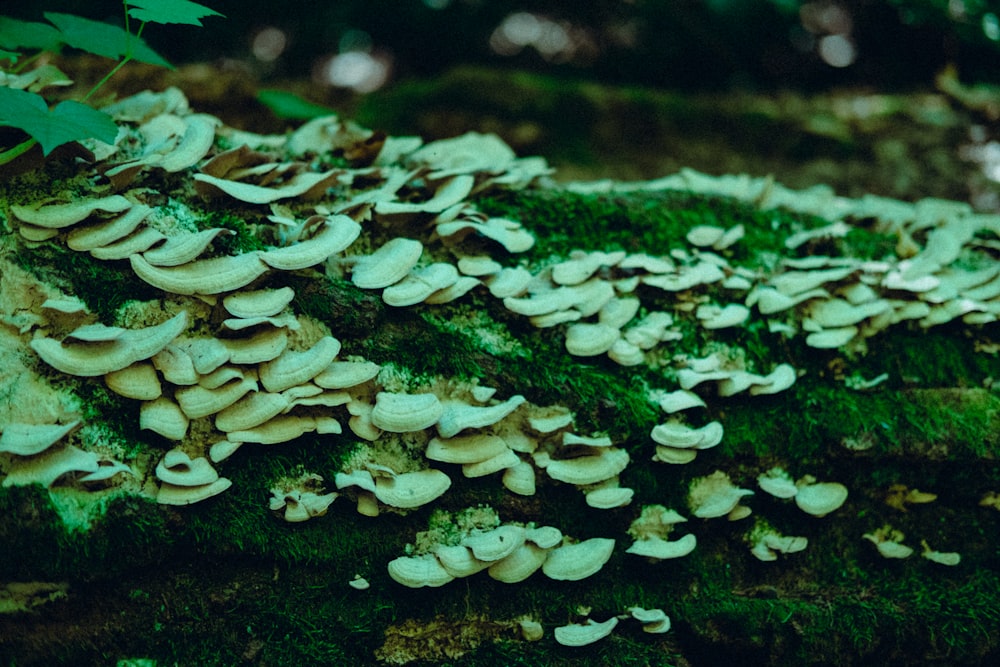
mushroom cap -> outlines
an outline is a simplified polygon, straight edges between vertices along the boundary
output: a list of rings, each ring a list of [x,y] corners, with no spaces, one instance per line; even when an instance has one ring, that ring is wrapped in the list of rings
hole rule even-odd
[[[795,497],[796,506],[808,514],[818,517],[822,517],[839,508],[847,500],[848,490],[843,484],[833,482],[800,485]]]
[[[481,428],[495,424],[510,414],[526,401],[525,397],[521,395],[514,395],[506,401],[490,406],[473,406],[457,401],[449,401],[444,404],[442,413],[437,422],[437,430],[442,437],[449,438],[468,428]]]
[[[290,271],[302,269],[320,264],[335,254],[348,248],[360,236],[361,226],[351,218],[345,215],[335,215],[324,222],[312,237],[283,247],[270,249],[261,253],[260,258],[266,265],[279,270]]]
[[[694,461],[697,456],[697,449],[691,448],[678,448],[662,445],[656,445],[656,453],[652,458],[654,461],[671,464],[686,464]]]
[[[563,535],[559,529],[553,526],[540,526],[526,529],[525,534],[525,539],[544,549],[550,549],[562,543]]]
[[[223,432],[244,431],[261,425],[280,414],[291,405],[291,399],[283,394],[263,391],[253,391],[218,412],[215,418],[215,425],[218,430]]]
[[[556,480],[575,485],[581,485],[594,484],[611,478],[621,473],[628,464],[629,456],[626,450],[610,447],[598,449],[598,453],[569,459],[554,460],[550,462],[546,468],[548,475]]]
[[[60,229],[70,226],[87,218],[97,211],[120,213],[127,210],[134,205],[122,195],[112,195],[104,198],[75,200],[69,203],[55,204],[11,205],[11,212],[20,220],[35,226],[53,229]]]
[[[273,418],[259,425],[245,429],[231,431],[227,432],[227,438],[232,441],[242,443],[250,442],[262,444],[274,444],[290,441],[317,429],[317,420],[312,417],[296,415],[282,415]]]
[[[230,362],[236,364],[258,364],[276,359],[287,348],[288,336],[284,328],[267,327],[247,338],[224,339],[223,342],[230,351]]]
[[[439,262],[418,269],[414,269],[400,281],[384,289],[382,295],[383,301],[388,305],[396,307],[402,307],[414,305],[428,299],[432,294],[448,288],[458,282],[459,276],[457,268],[453,265],[447,263]]]
[[[380,368],[378,364],[368,361],[334,361],[318,375],[311,380],[316,384],[326,389],[341,389],[356,386],[374,378],[378,375]]]
[[[435,424],[441,417],[445,408],[434,393],[409,394],[405,393],[379,392],[376,396],[376,402],[371,414],[372,424],[385,431],[399,433],[423,430]]]
[[[463,475],[468,478],[473,478],[486,476],[500,471],[514,467],[522,462],[515,452],[509,449],[505,450],[494,456],[485,460],[477,462],[469,463],[463,465]]]
[[[162,387],[154,366],[148,361],[137,362],[117,371],[113,371],[104,376],[105,382],[112,391],[128,398],[147,401],[156,399],[162,395]]]
[[[626,506],[631,503],[634,495],[634,489],[615,486],[613,487],[601,488],[590,491],[586,494],[585,498],[587,505],[596,509],[612,509]]]
[[[36,455],[16,458],[7,466],[7,474],[2,483],[3,487],[39,484],[45,487],[49,487],[65,474],[77,472],[90,473],[96,472],[100,466],[98,456],[95,452],[85,451],[71,445],[50,448]]]
[[[753,491],[738,488],[733,485],[727,475],[719,470],[711,475],[695,479],[692,483],[689,495],[689,504],[695,516],[701,518],[713,518],[725,516],[737,506],[742,497],[753,494]]]
[[[143,402],[140,408],[139,424],[141,429],[150,430],[170,440],[180,440],[184,438],[189,424],[188,418],[177,403],[166,397],[161,397],[151,401]]]
[[[579,543],[560,546],[552,550],[543,566],[543,573],[551,579],[575,581],[584,579],[598,572],[610,558],[614,548],[615,540],[611,538],[592,538]]]
[[[670,541],[654,536],[637,540],[627,549],[626,553],[660,560],[676,558],[685,556],[692,552],[697,544],[697,537],[690,533],[678,539]]]
[[[268,392],[279,392],[307,382],[319,374],[331,364],[341,349],[340,341],[331,336],[323,336],[309,349],[301,352],[289,350],[284,351],[276,358],[260,365],[258,374],[261,384]]]
[[[180,266],[192,262],[207,249],[210,243],[221,234],[234,235],[234,231],[223,228],[212,228],[194,232],[187,232],[167,237],[166,241],[157,247],[146,251],[141,254],[142,258],[151,265],[158,267],[171,267]]]
[[[688,390],[680,389],[663,395],[659,400],[659,406],[665,412],[670,414],[695,407],[706,407],[704,400],[697,394]]]
[[[565,646],[577,647],[591,644],[610,635],[618,623],[618,618],[613,616],[606,621],[599,623],[589,619],[586,624],[571,624],[554,628],[554,637],[558,643]]]
[[[568,327],[566,331],[565,347],[568,352],[575,356],[594,356],[608,352],[620,337],[621,333],[619,329],[609,325],[600,323],[577,323]]]
[[[788,388],[796,381],[797,375],[795,369],[790,364],[782,363],[775,367],[770,373],[759,380],[749,388],[750,395],[764,395],[775,394]]]
[[[266,289],[237,292],[226,296],[223,300],[223,305],[228,312],[235,317],[247,318],[258,317],[268,317],[276,315],[288,305],[294,297],[294,290],[290,287],[285,287],[278,289]]]
[[[255,392],[258,388],[257,381],[250,378],[237,378],[216,389],[210,389],[197,385],[179,388],[174,392],[174,396],[181,409],[188,418],[195,419],[218,413],[222,410],[231,406],[251,391]]]
[[[423,248],[421,241],[396,236],[371,254],[360,258],[353,267],[351,280],[358,287],[364,289],[380,289],[388,287],[402,280],[419,261]]]
[[[174,449],[167,452],[157,465],[155,470],[157,478],[161,481],[171,485],[189,487],[209,484],[219,479],[219,475],[212,467],[208,460],[203,457],[192,459],[182,450]]]
[[[462,578],[470,576],[487,568],[492,564],[488,561],[480,560],[476,558],[468,547],[460,545],[436,545],[433,551],[438,560],[447,573],[456,578]]]
[[[156,267],[139,254],[130,255],[129,259],[134,273],[145,282],[169,293],[181,295],[212,295],[236,290],[247,285],[268,271],[268,266],[261,261],[258,251],[231,256],[226,255],[194,261],[175,267]]]
[[[488,573],[491,578],[506,583],[515,583],[523,581],[529,577],[540,568],[547,558],[548,552],[534,544],[527,542],[520,545],[508,555],[492,563],[488,569]]]
[[[799,489],[795,484],[791,477],[787,472],[780,468],[772,468],[757,477],[758,485],[765,492],[777,498],[784,499],[792,498],[798,493]]]
[[[512,553],[525,542],[526,534],[524,527],[510,524],[499,526],[491,530],[471,534],[462,539],[461,544],[469,548],[477,559],[486,562],[496,562]]]
[[[693,448],[700,449],[707,449],[721,443],[723,432],[722,424],[717,421],[712,421],[699,428],[694,428],[678,422],[668,422],[655,426],[650,433],[651,438],[658,444],[679,449]]]
[[[9,423],[5,426],[0,434],[0,451],[21,456],[33,456],[46,450],[71,432],[80,425],[79,419],[66,424],[28,424],[15,422]]]
[[[447,572],[431,553],[418,556],[406,557],[400,557],[390,561],[387,567],[389,575],[394,581],[410,588],[433,587],[439,587],[453,580],[453,576]]]
[[[428,503],[441,496],[451,486],[451,479],[443,472],[433,468],[400,474],[389,478],[381,477],[376,480],[374,493],[377,499],[384,504],[403,509],[409,509],[419,507]]]
[[[453,438],[431,438],[423,455],[432,461],[439,461],[443,463],[478,463],[508,451],[507,443],[501,437],[484,433],[474,433],[469,435],[458,436]]]
[[[176,506],[192,504],[220,494],[228,489],[233,484],[228,478],[220,478],[211,483],[199,486],[178,486],[165,483],[160,486],[156,498],[157,503]]]
[[[518,463],[505,469],[502,479],[503,486],[510,491],[519,495],[530,496],[535,494],[536,490],[536,477],[534,469],[532,465],[525,461],[519,461]]]
[[[35,338],[29,345],[49,365],[67,374],[88,377],[92,377],[123,369],[136,362],[150,358],[162,350],[187,327],[187,311],[183,311],[158,325],[124,332],[113,340],[94,343],[61,343],[51,338]]]

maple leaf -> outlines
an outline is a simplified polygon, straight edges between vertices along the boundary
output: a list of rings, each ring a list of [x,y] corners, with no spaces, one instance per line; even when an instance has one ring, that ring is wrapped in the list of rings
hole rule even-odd
[[[126,4],[132,7],[129,11],[129,16],[141,21],[165,24],[185,24],[202,26],[200,19],[207,16],[224,16],[211,9],[189,0],[127,0]]]
[[[18,128],[26,132],[38,141],[45,156],[61,144],[92,138],[113,144],[119,128],[107,114],[75,101],[63,101],[50,110],[41,96],[23,91],[0,87],[0,125]]]

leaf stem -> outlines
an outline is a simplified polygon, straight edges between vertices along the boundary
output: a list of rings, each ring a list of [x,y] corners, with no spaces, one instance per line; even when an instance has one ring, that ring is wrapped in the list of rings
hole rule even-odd
[[[131,55],[125,55],[127,56],[120,61],[99,81],[94,85],[80,101],[85,102],[87,101],[102,87],[123,67],[131,60]]]
[[[31,138],[7,150],[0,153],[0,165],[7,164],[32,148],[36,144],[38,143],[36,139]]]

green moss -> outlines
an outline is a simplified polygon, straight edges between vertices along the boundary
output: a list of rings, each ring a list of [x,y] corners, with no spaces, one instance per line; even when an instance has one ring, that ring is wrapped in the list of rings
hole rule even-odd
[[[212,244],[221,255],[233,255],[265,249],[266,245],[262,239],[267,237],[257,228],[261,220],[257,214],[249,215],[245,212],[221,208],[208,207],[196,209],[194,219],[199,230],[222,228],[231,230],[233,234],[223,234],[216,237]]]
[[[30,272],[41,280],[52,283],[81,298],[90,310],[106,324],[113,324],[117,310],[129,300],[151,300],[160,297],[160,291],[141,281],[136,280],[127,261],[104,261],[93,258],[89,253],[76,252],[58,244],[46,244],[33,247],[21,245],[14,251],[12,259],[22,268]]]
[[[793,233],[827,224],[821,219],[796,213],[760,210],[752,205],[727,198],[709,197],[674,191],[625,195],[580,194],[537,190],[522,190],[500,193],[477,199],[475,204],[486,214],[519,220],[534,232],[538,241],[530,251],[516,257],[533,262],[544,261],[552,255],[564,257],[576,249],[624,250],[631,253],[644,252],[653,255],[665,255],[674,249],[689,248],[684,236],[694,225],[710,225],[728,228],[742,223],[747,231],[744,240],[725,253],[733,262],[754,267],[769,264],[778,255],[788,253],[783,241]]]

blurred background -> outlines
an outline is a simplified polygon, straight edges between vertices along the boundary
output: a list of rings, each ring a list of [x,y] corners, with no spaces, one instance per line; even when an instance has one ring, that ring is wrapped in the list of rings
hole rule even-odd
[[[523,154],[541,153],[560,168],[561,178],[652,178],[688,165],[703,171],[769,174],[796,188],[823,182],[848,195],[870,191],[908,199],[930,195],[971,200],[981,210],[1000,209],[1000,144],[993,139],[1000,112],[1000,1],[992,0],[359,0],[205,0],[204,4],[227,16],[203,18],[204,27],[150,25],[142,36],[180,69],[165,79],[153,72],[120,81],[121,91],[170,83],[181,85],[200,109],[221,115],[228,123],[262,131],[279,131],[309,111],[261,106],[260,89],[290,92],[392,133],[444,137],[471,130],[496,132]],[[118,0],[1,0],[0,14],[41,21],[43,11],[60,11],[121,24],[122,6]]]

